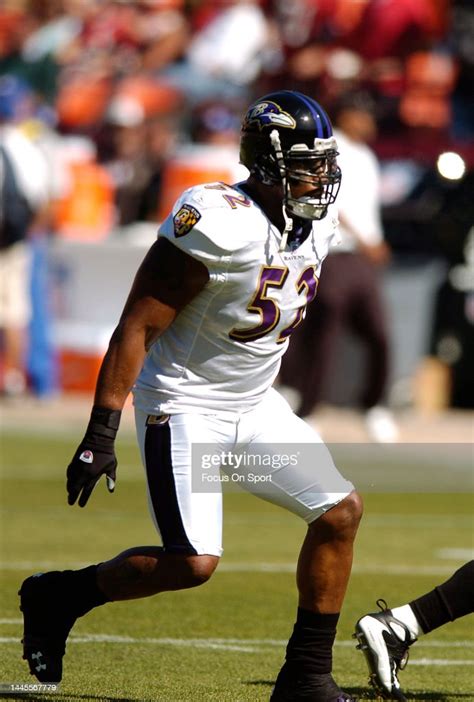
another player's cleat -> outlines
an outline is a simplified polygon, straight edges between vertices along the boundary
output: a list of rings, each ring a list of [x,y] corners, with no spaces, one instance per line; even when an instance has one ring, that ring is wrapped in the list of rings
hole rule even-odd
[[[285,662],[277,678],[270,702],[356,702],[355,698],[341,690],[334,680],[331,674],[315,674],[311,675],[305,674],[299,674],[290,670]]]
[[[77,617],[69,611],[64,602],[64,594],[61,590],[61,573],[57,572],[39,574],[29,577],[23,582],[19,592],[20,600],[20,609],[23,614],[24,623],[23,644],[23,658],[28,662],[31,674],[35,676],[40,682],[59,683],[62,677],[62,661],[65,651],[67,637]]]
[[[368,665],[370,675],[369,682],[384,699],[391,699],[406,702],[406,698],[402,692],[398,678],[398,671],[404,669],[408,661],[409,653],[409,647],[417,641],[403,622],[393,616],[385,601],[381,599],[376,601],[381,611],[377,613],[370,613],[361,618],[356,624],[354,636],[359,642],[357,648],[363,651]]]

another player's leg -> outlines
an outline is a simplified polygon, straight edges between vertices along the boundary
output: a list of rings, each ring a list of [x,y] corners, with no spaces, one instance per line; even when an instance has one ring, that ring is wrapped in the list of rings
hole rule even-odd
[[[403,701],[406,699],[401,688],[398,678],[398,672],[406,666],[409,647],[417,640],[418,626],[416,619],[411,610],[407,610],[406,615],[410,615],[411,623],[410,627],[396,616],[396,611],[388,609],[385,601],[380,599],[376,601],[381,611],[377,613],[371,613],[363,617],[357,622],[354,635],[359,641],[357,647],[364,653],[370,673],[369,682],[383,698]],[[408,622],[409,616],[404,616]]]
[[[419,637],[447,623],[474,611],[474,602],[472,596],[474,589],[474,561],[470,561],[455,572],[449,580],[409,603],[389,610],[383,600],[377,600],[381,611],[377,613],[370,613],[361,618],[356,624],[355,635],[359,642],[358,647],[363,651],[368,665],[370,676],[369,681],[385,699],[406,700],[398,679],[398,672],[404,669],[408,661],[409,648]]]

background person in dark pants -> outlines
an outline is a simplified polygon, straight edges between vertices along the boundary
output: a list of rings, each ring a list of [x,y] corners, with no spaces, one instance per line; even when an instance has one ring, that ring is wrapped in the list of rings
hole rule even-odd
[[[365,343],[367,358],[366,370],[359,402],[365,413],[366,427],[371,439],[381,442],[396,440],[398,432],[390,413],[382,406],[387,382],[389,365],[389,346],[383,302],[380,289],[379,268],[389,262],[390,252],[384,240],[380,216],[379,169],[376,156],[367,144],[377,133],[370,98],[360,93],[345,96],[335,108],[336,137],[343,176],[338,202],[341,242],[329,252],[320,280],[316,302],[308,307],[306,321],[293,337],[287,354],[283,361],[280,379],[283,384],[294,388],[301,394],[297,413],[303,417],[309,415],[321,400],[329,378],[337,339],[344,327],[350,328]]]

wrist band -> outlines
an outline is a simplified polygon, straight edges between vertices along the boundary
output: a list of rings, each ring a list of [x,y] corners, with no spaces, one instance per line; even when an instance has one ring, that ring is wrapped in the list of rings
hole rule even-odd
[[[103,433],[114,439],[119,427],[121,416],[121,410],[114,410],[94,405],[92,409],[89,423],[86,431],[108,430]]]

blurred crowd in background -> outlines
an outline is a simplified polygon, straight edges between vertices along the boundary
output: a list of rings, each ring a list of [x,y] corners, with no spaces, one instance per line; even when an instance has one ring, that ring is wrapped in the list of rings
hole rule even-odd
[[[369,142],[379,160],[381,175],[380,202],[384,236],[394,260],[410,261],[437,258],[465,271],[458,274],[458,287],[446,278],[447,294],[436,302],[438,324],[449,324],[456,314],[462,353],[444,343],[445,359],[434,331],[425,351],[452,365],[466,363],[466,350],[472,349],[474,237],[473,233],[474,99],[474,8],[469,0],[219,0],[4,0],[0,10],[0,115],[3,201],[20,201],[8,228],[10,241],[2,231],[2,253],[28,238],[39,276],[45,239],[59,238],[96,243],[137,222],[160,222],[185,186],[208,180],[234,181],[246,176],[238,162],[239,125],[245,108],[256,97],[276,89],[297,89],[319,100],[331,115],[350,94],[370,111],[375,125]],[[25,382],[3,348],[3,390],[7,393],[23,392]],[[22,342],[9,330],[8,315],[3,314],[0,324],[17,354]],[[457,400],[453,391],[452,404],[471,406],[465,380]],[[43,389],[30,368],[29,384],[40,395]],[[20,327],[32,310],[19,312]],[[42,317],[40,304],[32,316]]]

